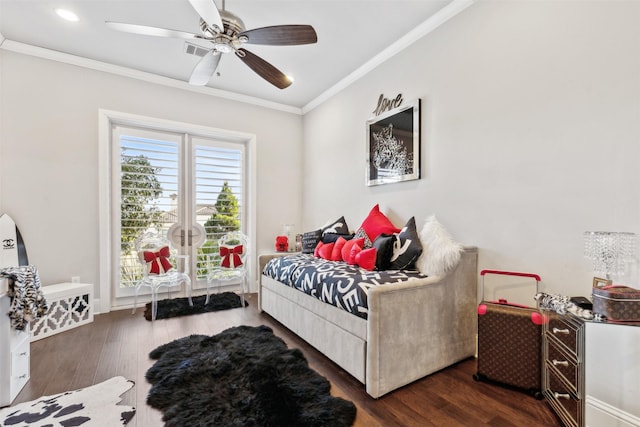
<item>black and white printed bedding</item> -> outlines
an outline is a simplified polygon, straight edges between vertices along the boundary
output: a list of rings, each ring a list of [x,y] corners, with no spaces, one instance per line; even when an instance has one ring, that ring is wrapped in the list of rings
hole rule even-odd
[[[322,301],[336,306],[359,317],[367,319],[368,315],[367,293],[369,288],[376,286],[384,285],[418,279],[423,279],[427,277],[417,271],[401,270],[370,271],[342,262],[328,261],[309,254],[297,254],[273,258],[265,266],[263,274],[291,287],[306,293]]]

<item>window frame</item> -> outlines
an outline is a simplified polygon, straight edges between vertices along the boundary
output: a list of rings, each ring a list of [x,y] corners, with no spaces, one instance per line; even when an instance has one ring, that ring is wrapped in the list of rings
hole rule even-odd
[[[250,239],[250,248],[256,248],[256,138],[254,134],[156,118],[115,111],[99,109],[99,233],[100,277],[99,296],[96,306],[96,311],[104,313],[116,308],[124,308],[132,306],[133,298],[115,298],[113,290],[114,282],[113,264],[114,248],[112,233],[114,215],[119,215],[120,204],[113,202],[112,192],[113,166],[113,149],[120,141],[113,141],[113,126],[122,126],[146,129],[152,131],[169,132],[186,134],[190,137],[199,137],[244,145],[245,155],[246,195],[246,206],[244,210],[245,230]],[[250,291],[255,282],[257,261],[256,252],[252,251],[249,263],[248,278]]]

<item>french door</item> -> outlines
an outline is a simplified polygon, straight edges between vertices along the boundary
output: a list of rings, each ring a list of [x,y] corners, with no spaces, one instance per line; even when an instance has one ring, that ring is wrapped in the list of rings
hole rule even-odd
[[[116,299],[133,295],[134,288],[142,273],[135,251],[135,239],[148,230],[155,229],[168,238],[181,255],[189,255],[190,264],[189,268],[193,289],[206,288],[207,256],[213,253],[221,233],[232,229],[243,230],[245,219],[245,170],[246,156],[243,144],[185,133],[118,125],[114,125],[112,139],[112,158],[113,254],[114,267],[112,271],[116,272],[114,295]]]

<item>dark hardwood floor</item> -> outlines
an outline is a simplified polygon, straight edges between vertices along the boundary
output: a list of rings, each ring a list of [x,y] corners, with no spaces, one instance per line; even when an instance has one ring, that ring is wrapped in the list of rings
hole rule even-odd
[[[205,334],[212,335],[232,326],[268,324],[291,347],[298,347],[304,352],[312,368],[332,382],[332,394],[353,401],[357,406],[356,426],[561,426],[545,402],[524,394],[489,384],[476,382],[471,378],[476,369],[475,359],[469,359],[413,383],[378,399],[373,399],[366,394],[363,385],[270,317],[257,311],[256,295],[252,295],[247,308],[149,322],[143,319],[141,308],[133,316],[130,310],[118,311],[96,316],[93,323],[31,343],[31,379],[13,404],[28,401],[43,396],[94,385],[118,374],[137,382],[134,388],[124,394],[122,403],[135,406],[138,411],[129,425],[133,427],[162,426],[161,413],[146,405],[145,401],[149,386],[144,377],[146,370],[153,364],[147,354],[159,345],[190,334]]]

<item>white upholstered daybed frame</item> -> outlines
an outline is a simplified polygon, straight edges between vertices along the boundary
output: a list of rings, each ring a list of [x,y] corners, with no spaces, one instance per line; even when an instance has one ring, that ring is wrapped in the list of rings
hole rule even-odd
[[[475,355],[477,324],[477,247],[466,247],[457,266],[446,275],[371,288],[368,293],[368,319],[363,319],[283,284],[262,274],[259,289],[259,309],[267,313],[313,346],[365,385],[367,393],[375,398],[469,357]],[[261,273],[269,259],[279,255],[271,254],[258,257]]]

